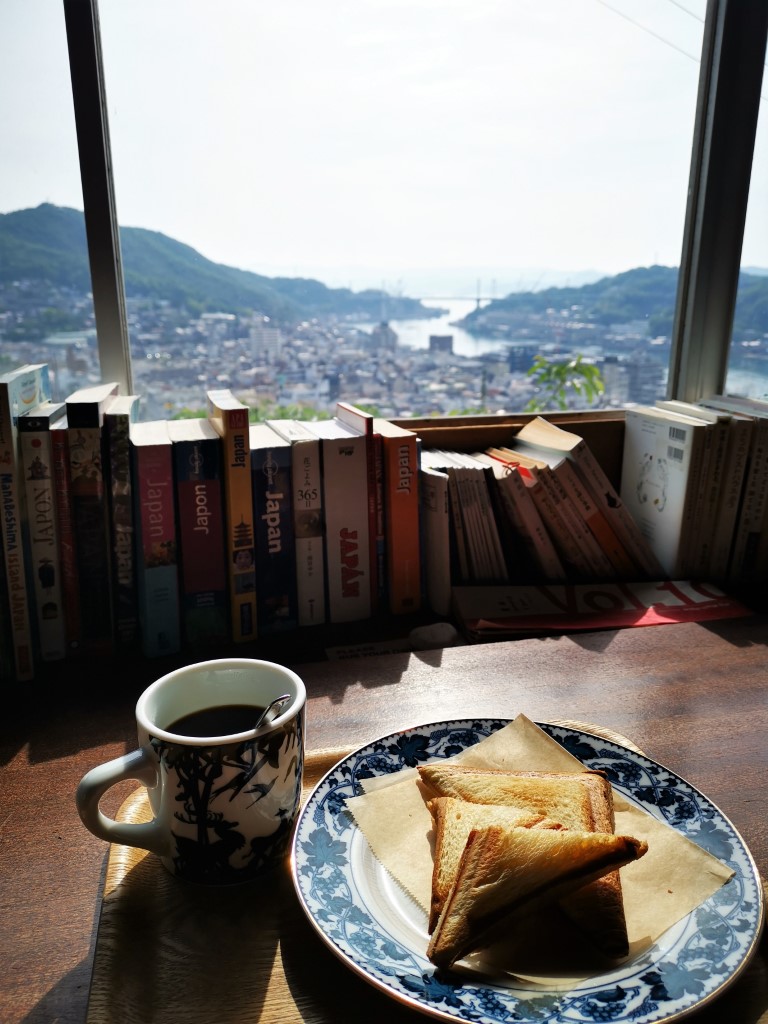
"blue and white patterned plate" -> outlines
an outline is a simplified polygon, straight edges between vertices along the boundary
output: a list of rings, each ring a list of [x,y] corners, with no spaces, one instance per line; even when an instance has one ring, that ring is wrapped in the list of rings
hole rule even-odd
[[[425,954],[427,944],[426,917],[373,856],[366,840],[345,809],[346,798],[361,794],[360,780],[393,773],[438,757],[451,757],[510,723],[506,720],[480,719],[434,723],[386,736],[343,758],[315,787],[300,815],[292,847],[292,877],[299,900],[320,937],[345,964],[390,997],[435,1019],[482,1024],[576,1024],[583,1022],[648,1024],[678,1020],[713,999],[740,974],[756,947],[763,923],[764,909],[760,878],[752,858],[737,830],[705,796],[665,767],[620,745],[575,728],[539,723],[542,729],[588,767],[604,770],[619,793],[700,845],[733,869],[736,875],[647,950],[611,972],[588,979],[563,992],[511,979],[502,983],[438,975]]]

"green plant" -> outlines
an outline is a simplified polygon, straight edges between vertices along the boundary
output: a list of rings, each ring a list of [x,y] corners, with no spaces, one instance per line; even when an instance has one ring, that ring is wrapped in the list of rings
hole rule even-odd
[[[584,396],[589,404],[593,404],[606,390],[600,370],[596,365],[585,361],[579,353],[574,357],[561,361],[551,360],[538,354],[526,375],[533,378],[538,394],[527,403],[525,412],[541,412],[554,408],[565,410],[569,407],[569,392]]]

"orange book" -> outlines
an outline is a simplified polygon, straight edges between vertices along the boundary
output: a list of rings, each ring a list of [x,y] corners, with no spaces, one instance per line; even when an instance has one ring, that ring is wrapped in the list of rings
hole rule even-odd
[[[224,442],[223,464],[227,534],[227,548],[232,634],[234,642],[243,642],[255,639],[257,627],[256,616],[256,586],[255,557],[249,428],[249,408],[237,399],[229,389],[215,389],[207,391],[208,417]]]
[[[420,442],[416,433],[384,419],[375,418],[373,430],[381,436],[383,464],[384,521],[389,611],[394,614],[417,612],[421,606],[421,550],[419,484]]]

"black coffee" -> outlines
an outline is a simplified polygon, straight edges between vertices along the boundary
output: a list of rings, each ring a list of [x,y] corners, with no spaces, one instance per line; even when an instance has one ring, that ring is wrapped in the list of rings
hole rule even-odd
[[[180,735],[197,737],[229,735],[251,730],[264,710],[264,706],[240,704],[233,704],[204,708],[181,717],[167,727],[167,731]]]

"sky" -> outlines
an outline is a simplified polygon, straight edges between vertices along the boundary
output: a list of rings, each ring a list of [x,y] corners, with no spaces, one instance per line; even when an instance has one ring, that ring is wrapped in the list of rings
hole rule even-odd
[[[271,276],[314,277],[332,286],[379,287],[406,294],[499,294],[654,264],[679,265],[705,0],[220,0],[99,0],[118,216],[121,225],[154,229],[192,246],[209,259]],[[0,65],[0,213],[49,202],[82,209],[61,0],[4,0],[0,6],[0,38],[13,41]],[[762,112],[749,218],[742,263],[768,267],[768,117]]]

